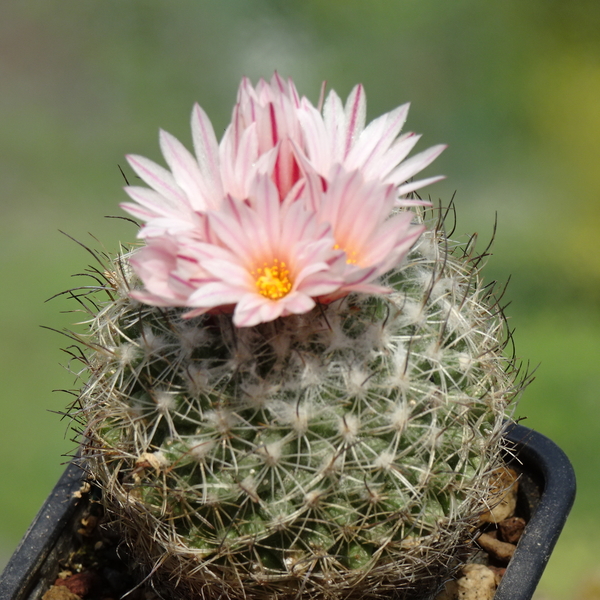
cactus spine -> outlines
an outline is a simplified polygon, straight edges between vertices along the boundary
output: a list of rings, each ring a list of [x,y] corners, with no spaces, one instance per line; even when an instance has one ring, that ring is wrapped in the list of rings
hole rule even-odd
[[[177,587],[182,598],[378,598],[390,593],[403,597],[427,597],[457,564],[480,513],[494,503],[489,475],[502,466],[502,423],[519,388],[516,365],[503,354],[506,329],[497,300],[479,278],[480,257],[444,237],[441,220],[422,236],[401,267],[386,276],[394,292],[388,296],[351,295],[308,312],[247,328],[235,329],[228,314],[214,314],[183,320],[183,309],[146,306],[128,297],[131,288],[138,285],[124,255],[104,266],[103,284],[84,300],[91,313],[88,333],[81,337],[89,376],[71,413],[83,424],[84,464],[104,490],[104,502],[141,562]]]

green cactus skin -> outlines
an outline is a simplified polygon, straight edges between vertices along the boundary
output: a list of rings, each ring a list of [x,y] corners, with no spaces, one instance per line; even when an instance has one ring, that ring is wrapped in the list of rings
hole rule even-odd
[[[402,268],[388,275],[386,283],[396,290],[386,297],[352,295],[307,313],[237,330],[226,313],[182,320],[184,309],[149,307],[127,297],[135,284],[125,254],[95,273],[105,281],[91,295],[76,294],[91,313],[86,334],[77,338],[84,346],[88,379],[70,412],[83,426],[84,465],[103,489],[105,505],[140,561],[151,571],[177,588],[176,597],[250,599],[428,597],[461,561],[480,513],[496,502],[489,476],[502,466],[502,425],[521,387],[515,361],[504,356],[506,326],[495,296],[479,279],[480,258],[471,249],[448,241],[439,222],[414,247]]]

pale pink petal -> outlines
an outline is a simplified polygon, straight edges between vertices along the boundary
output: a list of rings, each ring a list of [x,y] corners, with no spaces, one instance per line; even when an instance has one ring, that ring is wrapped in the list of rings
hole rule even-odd
[[[142,239],[157,238],[166,234],[171,235],[188,234],[195,231],[194,223],[188,223],[183,220],[175,220],[171,218],[162,218],[154,217],[150,219],[146,225],[142,227],[138,234],[138,238]]]
[[[388,175],[406,158],[422,136],[411,132],[403,135],[396,139],[392,146],[374,160],[371,160],[363,169],[366,178],[379,178],[388,183]]]
[[[282,78],[276,70],[271,80],[271,88],[278,88],[281,96],[285,96],[289,98],[294,107],[299,107],[301,101],[292,79],[288,77],[287,81]]]
[[[360,293],[373,295],[388,294],[393,291],[391,288],[383,286],[370,283],[358,283],[350,285],[344,288],[345,291],[351,291],[356,293]]]
[[[282,315],[284,310],[284,306],[282,302],[275,302],[257,294],[252,294],[248,293],[241,297],[237,303],[235,309],[233,319],[234,324],[238,327],[250,327],[262,322],[267,322],[275,319]]]
[[[236,303],[243,297],[245,290],[242,288],[232,286],[222,281],[213,281],[205,284],[194,291],[188,298],[188,306],[196,308],[197,307],[209,308]]]
[[[183,191],[176,183],[172,173],[147,158],[135,155],[127,155],[127,159],[131,167],[142,180],[173,204],[185,205],[189,205],[189,202]]]
[[[341,288],[345,283],[345,279],[340,276],[334,276],[328,271],[323,270],[306,277],[304,279],[300,288],[302,292],[312,297],[319,297],[323,295],[332,293]]]
[[[242,214],[247,212],[242,205],[238,205],[230,198],[226,198],[223,203],[222,210],[211,212],[208,216],[211,229],[219,239],[223,245],[230,249],[235,255],[242,257],[246,251],[251,242],[249,236],[253,230],[244,227]],[[250,220],[250,216],[246,217]]]
[[[176,244],[169,239],[164,238],[135,252],[129,260],[136,273],[144,283],[145,291],[136,291],[132,296],[140,299],[144,296],[144,302],[156,305],[167,306],[180,306],[184,304],[191,288],[181,287],[179,282],[173,282],[173,274],[178,268],[176,253]]]
[[[380,164],[382,173],[387,174],[401,163],[408,155],[412,149],[416,146],[417,142],[421,139],[422,135],[409,132],[398,137],[390,148],[381,159]]]
[[[159,295],[154,294],[150,292],[141,290],[134,290],[129,293],[131,298],[148,305],[154,306],[171,307],[179,305],[174,301],[172,297],[167,298]]]
[[[312,262],[307,264],[295,273],[294,280],[294,287],[299,289],[303,289],[304,283],[308,278],[316,273],[324,272],[329,270],[329,264],[326,262]]]
[[[310,311],[316,304],[313,298],[305,293],[292,292],[285,298],[283,315],[290,314],[301,314]]]
[[[231,260],[231,258],[228,260],[210,259],[202,260],[202,267],[210,274],[227,282],[227,284],[233,287],[247,287],[252,279],[247,268]]]
[[[374,289],[381,289],[380,286],[375,286],[369,282],[376,276],[376,267],[362,268],[351,267],[346,270],[343,284],[337,290],[321,295],[320,299],[325,302],[329,302],[342,297],[351,292],[358,292],[369,293]]]
[[[380,160],[382,156],[390,147],[398,135],[406,119],[409,105],[405,104],[395,109],[389,113],[385,114],[371,122],[362,133],[360,137],[360,143],[355,143],[348,153],[347,160],[347,164],[349,168],[361,166],[366,169],[371,162]]]
[[[240,199],[245,199],[248,194],[248,183],[251,179],[257,168],[256,164],[260,157],[255,125],[254,123],[243,132],[235,158],[232,161],[235,169],[230,179],[226,180],[227,191],[233,195],[233,197]]]
[[[443,151],[448,146],[444,145],[436,145],[420,153],[413,156],[404,162],[389,175],[389,180],[394,182],[398,185],[403,182],[407,181],[410,178],[433,162]]]
[[[407,183],[398,187],[398,194],[401,196],[417,190],[421,188],[441,180],[445,179],[445,176],[436,176],[432,177]],[[416,201],[421,205],[430,205],[430,202],[426,202]],[[400,201],[405,204],[402,205],[407,206],[406,201],[402,200]]]
[[[260,156],[257,160],[253,170],[251,173],[253,174],[258,173],[265,174],[269,174],[273,172],[278,155],[279,148],[275,145],[270,151],[266,152]]]
[[[185,193],[193,209],[200,211],[217,208],[221,198],[212,198],[208,195],[206,185],[204,181],[197,161],[185,147],[177,139],[167,132],[160,130],[160,142],[162,153],[172,172],[178,185]]]
[[[189,257],[190,260],[200,261],[209,260],[231,260],[232,255],[231,251],[215,242],[209,243],[203,242],[188,238],[188,239],[179,239],[178,255]]]
[[[205,314],[211,310],[211,308],[209,307],[205,307],[201,308],[197,308],[186,312],[181,315],[185,319],[190,319]]]
[[[286,197],[282,202],[282,206],[291,204],[302,198],[306,184],[305,178],[299,178],[291,189]]]
[[[382,263],[379,273],[382,274],[388,271],[399,264],[403,259],[411,248],[426,229],[425,226],[412,226],[407,232],[403,239],[398,241],[394,250],[393,256],[390,256],[387,261]]]
[[[318,167],[319,172],[328,172],[334,157],[334,153],[329,145],[333,146],[333,141],[330,143],[324,120],[320,113],[313,106],[307,106],[298,114],[303,132],[303,139],[305,147],[305,153],[301,150],[298,141],[292,140],[297,158],[299,154],[310,157],[310,161],[304,157],[304,163],[299,165],[306,171],[307,164],[310,169],[314,165]]]
[[[238,184],[236,180],[235,158],[236,154],[236,143],[234,139],[235,135],[234,127],[231,123],[225,131],[219,147],[219,159],[221,175],[225,194],[229,193],[235,197],[238,197],[234,188]]]
[[[242,229],[230,220],[226,218],[221,213],[210,213],[209,218],[210,228],[220,243],[229,249],[237,256],[243,257],[249,244],[248,237]]]
[[[377,235],[373,236],[366,248],[363,249],[362,260],[367,264],[381,264],[385,265],[390,256],[394,253],[394,248],[403,245],[405,241],[410,240],[409,247],[422,231],[420,228],[411,228],[411,222],[414,215],[409,212],[403,212],[392,217],[383,223],[377,230]]]
[[[133,206],[131,203],[124,203],[121,205],[130,207],[134,206],[141,207],[147,210],[149,214],[158,217],[177,217],[180,213],[184,218],[189,212],[189,208],[178,203],[174,203],[164,196],[152,189],[135,186],[129,186],[125,188],[126,193],[138,204]]]
[[[193,108],[191,123],[193,143],[196,156],[203,177],[212,196],[219,197],[223,195],[220,172],[219,149],[218,143],[211,123],[208,117],[202,108],[196,103]]]
[[[183,232],[198,232],[201,227],[201,217],[187,206],[175,206],[163,196],[151,189],[131,186],[125,189],[128,194],[138,204],[128,203],[121,203],[121,207],[135,217],[148,223],[139,231],[138,238],[158,237],[164,234],[177,235]]]
[[[303,203],[298,202],[284,206],[280,223],[281,231],[280,238],[290,245],[295,245],[301,238],[308,238],[319,239],[323,234],[322,230],[316,231],[317,225],[316,213],[310,210],[307,210]]]
[[[281,137],[281,132],[279,128],[281,124],[278,121],[273,103],[269,103],[265,106],[256,106],[256,123],[259,146],[261,153],[270,149],[276,145]]]
[[[141,206],[132,203],[122,202],[119,206],[124,210],[136,218],[140,219],[143,221],[148,221],[156,217],[156,213],[155,212]]]
[[[422,233],[425,228],[411,228],[402,239],[397,243],[384,260],[380,261],[377,266],[375,277],[380,276],[393,269],[401,265],[403,259]]]
[[[395,202],[395,207],[403,207],[426,206],[432,206],[432,202],[428,200],[424,200],[415,198],[397,198]]]
[[[352,90],[348,98],[344,109],[346,125],[345,129],[344,156],[346,158],[356,140],[364,128],[366,113],[366,96],[362,85],[357,85]]]
[[[258,175],[255,179],[251,187],[250,196],[251,201],[256,211],[256,216],[261,226],[261,230],[254,233],[258,236],[264,252],[272,252],[279,244],[280,225],[281,227],[279,193],[272,180],[266,175]]]
[[[339,245],[346,250],[350,249],[360,253],[367,239],[372,236],[373,232],[388,215],[393,205],[395,194],[392,186],[384,186],[375,182],[365,181],[358,170],[348,173],[341,169],[337,169],[332,175],[333,180],[326,195],[327,201],[322,207],[320,214],[333,226],[334,236]]]
[[[344,157],[344,148],[346,128],[346,117],[341,99],[332,89],[326,98],[323,110],[323,118],[328,137],[327,141],[329,145],[332,158],[331,162],[341,162]]]

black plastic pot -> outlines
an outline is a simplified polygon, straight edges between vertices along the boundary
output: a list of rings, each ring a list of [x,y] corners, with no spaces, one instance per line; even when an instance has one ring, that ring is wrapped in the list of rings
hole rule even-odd
[[[495,595],[495,600],[527,600],[531,599],[574,502],[576,490],[576,482],[574,470],[567,456],[556,444],[544,436],[528,428],[514,424],[507,429],[505,438],[514,444],[518,460],[512,461],[515,468],[522,472],[519,488],[530,513],[527,525]]]
[[[30,526],[5,568],[0,578],[0,600],[39,600],[47,588],[57,578],[59,557],[71,541],[78,508],[87,501],[85,495],[80,493],[84,479],[83,471],[72,462],[67,467]]]
[[[573,468],[562,450],[546,437],[523,426],[511,425],[504,436],[514,444],[516,458],[511,459],[512,466],[521,473],[519,503],[529,521],[495,596],[495,600],[530,600],[539,581],[573,503],[576,486]],[[70,464],[35,519],[0,577],[0,600],[39,600],[47,588],[57,576],[59,559],[70,543],[87,498],[79,492],[84,479],[80,467]]]

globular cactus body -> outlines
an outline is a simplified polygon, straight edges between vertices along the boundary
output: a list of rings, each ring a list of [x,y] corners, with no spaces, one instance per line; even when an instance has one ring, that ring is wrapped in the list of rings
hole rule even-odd
[[[147,306],[129,297],[130,288],[138,285],[125,256],[108,265],[101,293],[108,292],[107,302],[95,297],[86,343],[89,378],[77,400],[78,416],[85,424],[83,461],[104,490],[104,502],[132,546],[133,554],[191,598],[377,598],[388,595],[427,597],[456,565],[480,513],[496,501],[489,478],[501,465],[501,434],[510,402],[517,391],[513,362],[503,355],[505,328],[498,305],[478,276],[479,262],[462,247],[453,247],[437,227],[425,233],[400,266],[387,275],[386,282],[394,291],[388,295],[350,295],[307,312],[247,328],[234,328],[230,314],[210,314],[183,320],[183,309]]]

